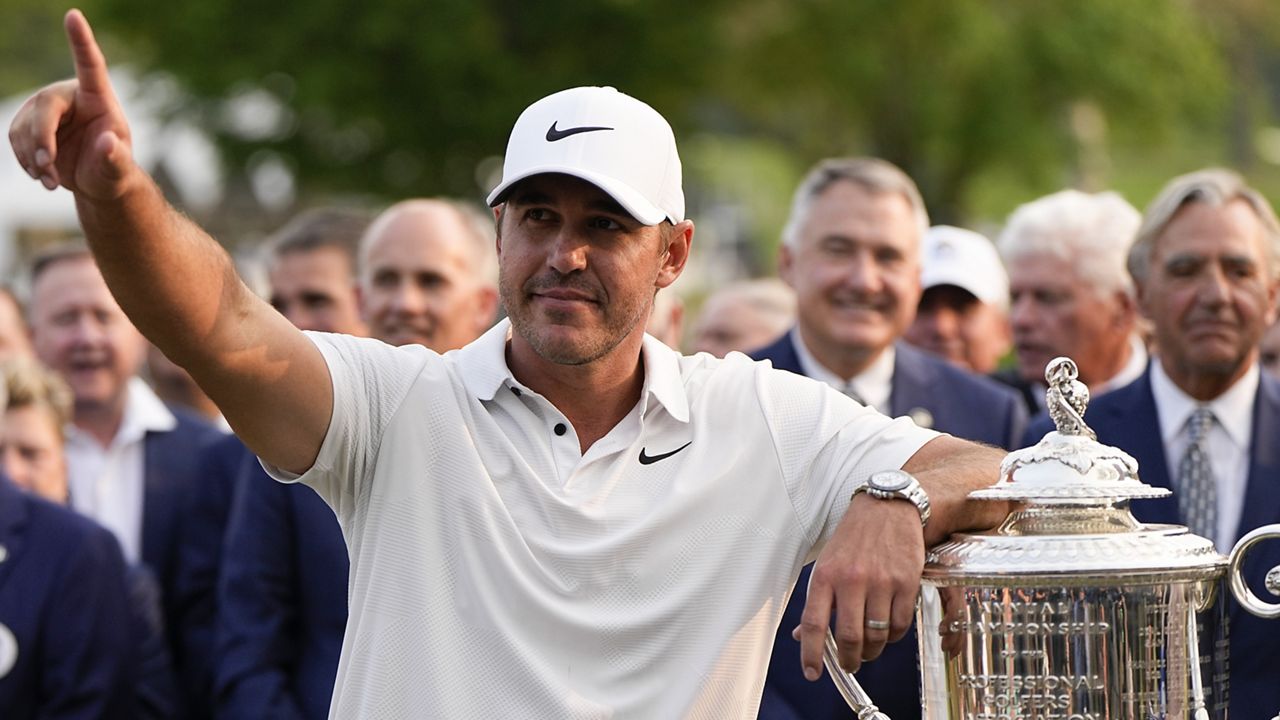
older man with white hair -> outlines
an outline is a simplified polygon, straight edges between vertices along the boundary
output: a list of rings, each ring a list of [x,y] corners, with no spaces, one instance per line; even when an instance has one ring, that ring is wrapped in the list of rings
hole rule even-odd
[[[1147,366],[1147,351],[1136,331],[1138,317],[1133,282],[1125,268],[1125,257],[1136,236],[1141,218],[1137,210],[1115,192],[1092,194],[1067,189],[1020,206],[1013,212],[997,243],[1009,275],[1013,339],[1017,357],[1017,372],[998,374],[997,378],[1021,389],[1031,411],[1044,409],[1044,367],[1056,356],[1071,356],[1079,366],[1079,377],[1095,396],[1135,380]]]

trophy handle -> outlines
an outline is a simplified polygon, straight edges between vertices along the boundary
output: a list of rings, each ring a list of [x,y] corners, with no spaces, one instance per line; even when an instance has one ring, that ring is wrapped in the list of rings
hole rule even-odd
[[[1280,538],[1280,524],[1272,524],[1255,529],[1241,538],[1232,550],[1230,556],[1229,570],[1231,590],[1237,601],[1251,613],[1259,617],[1271,619],[1280,617],[1280,603],[1268,603],[1257,598],[1250,589],[1244,580],[1241,568],[1244,556],[1253,545],[1262,540]],[[1280,596],[1280,565],[1268,572],[1265,581],[1267,589],[1274,595]]]
[[[853,674],[845,671],[841,666],[838,658],[836,641],[831,631],[827,629],[824,647],[824,664],[838,690],[847,703],[855,712],[857,720],[889,720],[888,716],[881,712],[857,681]]]

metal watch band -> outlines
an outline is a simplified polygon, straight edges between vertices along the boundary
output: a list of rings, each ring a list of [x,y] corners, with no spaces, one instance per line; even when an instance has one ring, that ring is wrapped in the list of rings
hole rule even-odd
[[[863,491],[880,500],[906,500],[915,506],[920,516],[922,527],[927,526],[931,512],[931,505],[927,494],[916,479],[907,472],[898,470],[876,472],[865,482],[858,485],[854,490],[852,497]]]

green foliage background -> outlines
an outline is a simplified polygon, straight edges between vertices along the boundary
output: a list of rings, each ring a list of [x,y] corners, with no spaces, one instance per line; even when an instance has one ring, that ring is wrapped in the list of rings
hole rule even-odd
[[[1280,4],[1263,0],[763,0],[682,2],[678,0],[373,0],[359,4],[337,0],[202,0],[192,3],[157,3],[150,0],[90,0],[84,6],[114,61],[172,74],[190,95],[175,111],[193,117],[220,139],[232,180],[265,150],[284,160],[298,176],[301,204],[340,194],[385,199],[430,193],[480,197],[483,162],[501,154],[511,122],[525,105],[548,92],[579,84],[610,84],[650,102],[671,120],[682,142],[692,209],[729,202],[744,209],[746,238],[766,265],[796,179],[813,160],[835,154],[877,154],[901,165],[919,181],[935,220],[980,226],[997,224],[1016,204],[1065,186],[1118,189],[1140,208],[1171,175],[1214,163],[1238,167],[1266,191],[1280,192],[1276,159],[1257,150],[1257,134],[1275,123],[1280,84]],[[70,71],[58,20],[65,8],[44,0],[0,0],[0,93],[15,94]],[[252,90],[269,92],[290,109],[287,120],[268,134],[247,138],[226,123],[226,99]]]

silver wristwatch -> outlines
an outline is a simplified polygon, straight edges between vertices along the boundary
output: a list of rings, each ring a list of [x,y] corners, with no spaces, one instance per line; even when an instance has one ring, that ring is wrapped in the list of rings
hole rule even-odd
[[[922,525],[926,526],[930,517],[931,508],[928,496],[915,477],[902,470],[886,470],[873,473],[865,483],[859,485],[854,489],[853,497],[864,491],[873,497],[883,500],[903,499],[915,505],[919,513]]]

